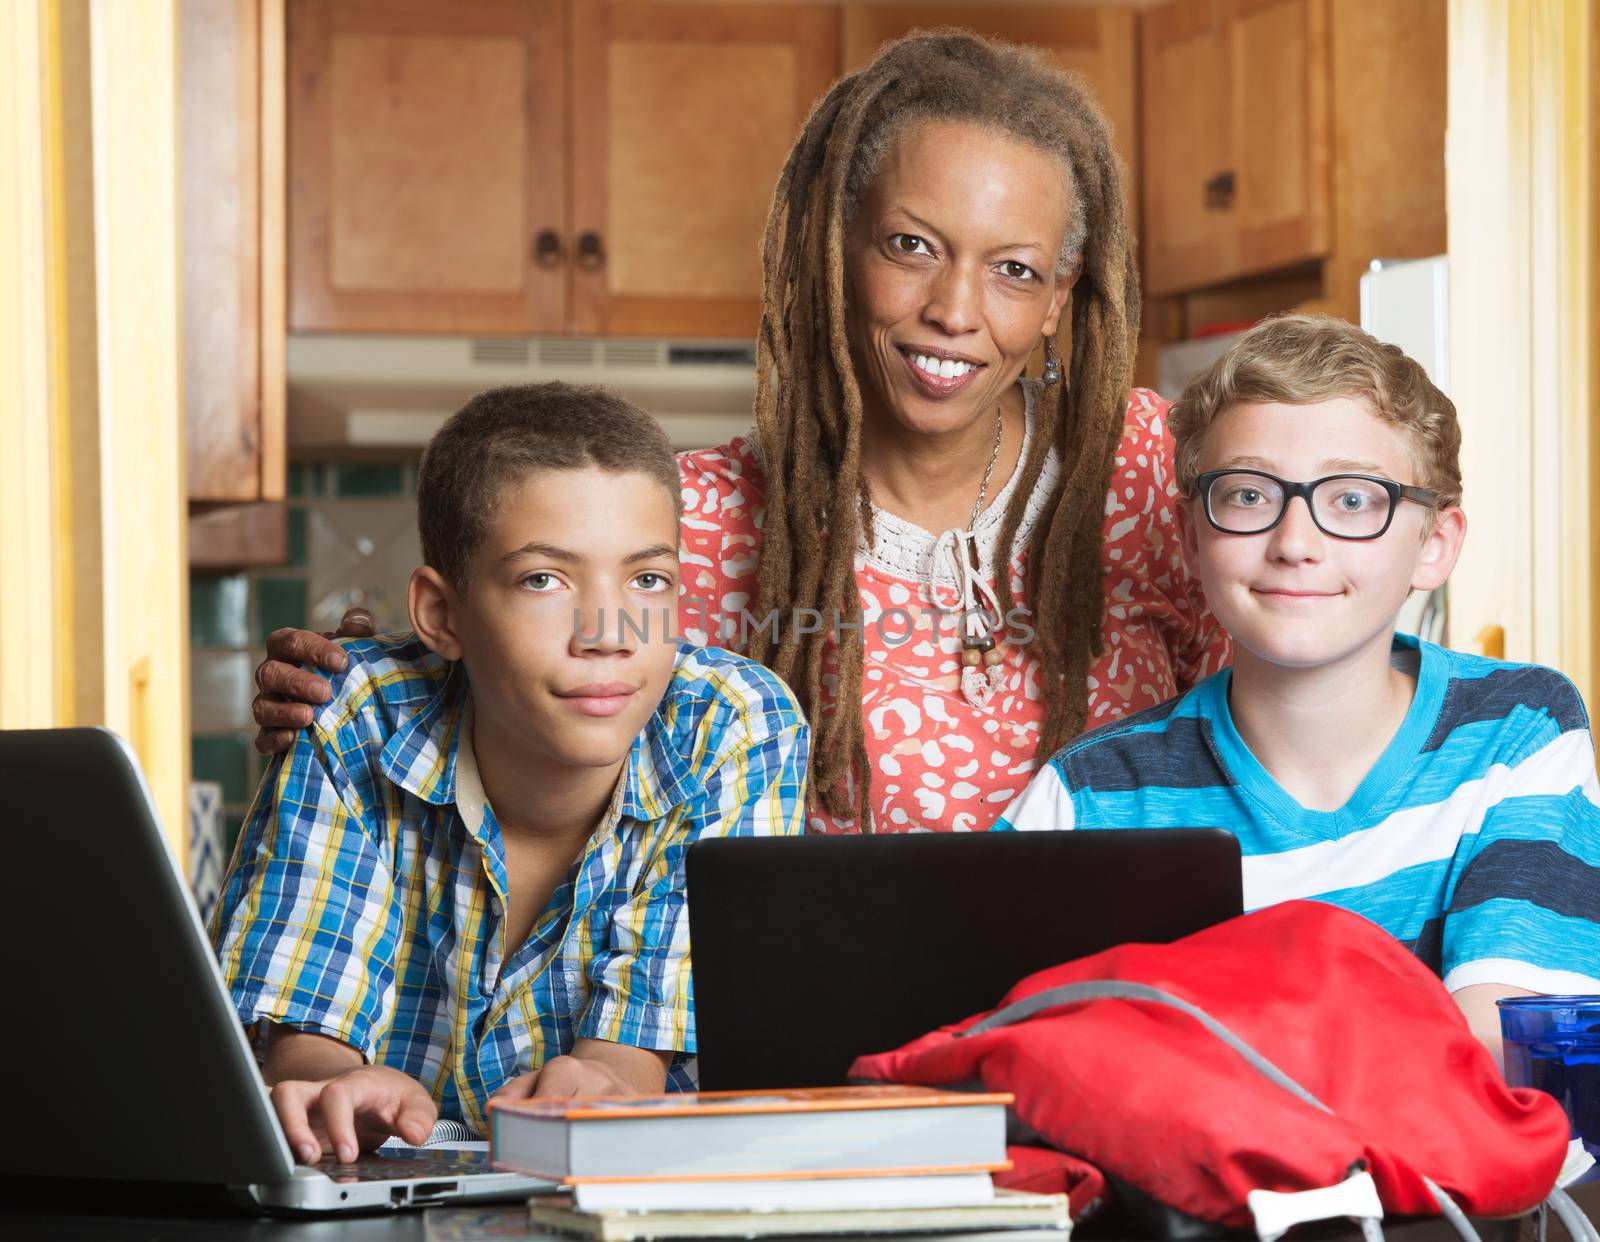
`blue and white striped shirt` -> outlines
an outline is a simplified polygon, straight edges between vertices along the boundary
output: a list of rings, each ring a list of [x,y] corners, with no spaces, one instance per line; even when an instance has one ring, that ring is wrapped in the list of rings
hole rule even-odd
[[[1453,990],[1485,982],[1547,993],[1600,993],[1600,796],[1594,746],[1583,704],[1570,680],[1549,668],[1484,660],[1397,635],[1395,662],[1415,667],[1414,698],[1396,736],[1344,806],[1333,812],[1307,810],[1278,785],[1247,748],[1234,726],[1228,703],[1230,672],[1225,670],[1164,705],[1085,734],[1059,751],[1004,814],[996,829],[1224,827],[1241,842],[1245,907],[1249,910],[1291,899],[1319,899],[1364,915],[1410,946]]]
[[[483,1133],[486,1097],[511,1078],[569,1050],[580,1036],[681,1053],[669,1071],[668,1088],[692,1088],[695,1043],[684,874],[685,849],[698,838],[801,833],[809,732],[793,695],[777,676],[751,660],[714,648],[682,647],[663,699],[630,750],[613,804],[521,946],[502,943],[507,880],[501,832],[476,777],[467,721],[471,698],[465,674],[410,636],[344,641],[350,661],[312,725],[269,770],[247,820],[211,928],[238,1015],[248,1026],[266,1020],[331,1036],[419,1080],[438,1100],[441,1117],[464,1120]]]

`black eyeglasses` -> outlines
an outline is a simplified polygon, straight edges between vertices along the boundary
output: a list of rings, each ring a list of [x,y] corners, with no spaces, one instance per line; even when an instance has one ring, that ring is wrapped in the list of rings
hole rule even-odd
[[[1403,499],[1436,509],[1440,498],[1433,492],[1373,475],[1337,474],[1306,482],[1291,482],[1261,471],[1234,469],[1204,472],[1195,482],[1209,524],[1222,533],[1253,534],[1270,530],[1280,523],[1292,498],[1302,498],[1317,528],[1331,537],[1350,540],[1369,540],[1381,537],[1391,525],[1397,503]]]

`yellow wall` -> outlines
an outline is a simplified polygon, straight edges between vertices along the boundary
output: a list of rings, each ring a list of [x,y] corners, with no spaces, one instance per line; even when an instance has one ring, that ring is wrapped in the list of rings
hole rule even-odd
[[[1450,0],[1447,186],[1451,295],[1451,389],[1462,419],[1465,504],[1470,523],[1466,549],[1450,587],[1451,642],[1465,649],[1486,625],[1504,626],[1506,658],[1551,663],[1573,678],[1593,710],[1600,702],[1600,530],[1600,429],[1596,425],[1596,311],[1595,86],[1596,0]]]
[[[139,754],[169,834],[180,851],[185,836],[188,728],[185,513],[179,351],[176,68],[176,12],[172,0],[9,0],[0,7],[0,728],[104,723],[130,740]]]
[[[57,546],[51,487],[53,458],[48,325],[54,274],[48,261],[49,220],[46,190],[49,175],[43,61],[46,27],[41,5],[27,2],[0,6],[0,727],[57,723],[58,709],[54,671],[57,665],[58,611],[54,580]]]
[[[142,758],[164,820],[176,840],[185,837],[188,716],[186,533],[178,289],[177,42],[176,7],[172,0],[148,0],[133,6],[117,0],[93,0],[90,10],[92,76],[102,509],[105,721],[128,738]]]

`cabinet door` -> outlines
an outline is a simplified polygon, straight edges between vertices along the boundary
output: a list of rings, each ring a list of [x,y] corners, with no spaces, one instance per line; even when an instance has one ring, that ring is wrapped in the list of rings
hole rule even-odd
[[[1180,292],[1321,258],[1328,251],[1331,192],[1331,140],[1326,0],[1183,0],[1146,13],[1143,20],[1143,77],[1146,216],[1146,289],[1156,295]]]
[[[1237,187],[1237,171],[1233,166],[1231,125],[1233,108],[1226,0],[1186,0],[1148,11],[1142,17],[1142,63],[1144,207],[1145,217],[1144,276],[1147,293],[1164,295],[1224,279],[1233,272],[1236,260],[1236,239],[1229,176]]]
[[[1112,128],[1114,146],[1123,162],[1130,205],[1130,225],[1136,227],[1138,219],[1136,93],[1137,70],[1133,12],[1127,8],[1051,7],[968,3],[918,4],[914,6],[856,4],[843,9],[844,72],[853,72],[863,66],[882,43],[918,28],[951,26],[969,29],[982,35],[1034,46],[1048,53],[1061,68],[1084,75]]]
[[[210,502],[282,498],[286,474],[283,350],[283,14],[280,0],[184,0],[179,9],[180,59],[180,254],[182,290],[186,486],[190,500]]]
[[[293,0],[289,9],[290,327],[297,330],[528,334],[562,330],[568,275],[557,248],[565,244],[565,5],[557,0]]]
[[[1329,238],[1331,131],[1329,112],[1329,54],[1325,0],[1233,0],[1229,36],[1233,94],[1235,165],[1239,184],[1233,211],[1236,233],[1235,275],[1246,275],[1321,257],[1327,253]]]
[[[835,77],[838,51],[836,11],[823,5],[662,3],[633,0],[573,0],[573,329],[580,333],[753,337],[759,322],[761,287],[760,246],[770,201],[783,161],[812,104]]]

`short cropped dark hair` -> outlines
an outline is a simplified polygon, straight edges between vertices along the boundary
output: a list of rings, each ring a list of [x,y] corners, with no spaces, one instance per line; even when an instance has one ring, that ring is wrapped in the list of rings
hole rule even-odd
[[[482,542],[506,487],[538,471],[596,468],[612,473],[639,472],[661,483],[673,500],[675,514],[682,515],[679,477],[670,441],[658,422],[630,402],[605,388],[551,382],[491,389],[474,397],[444,424],[427,445],[420,466],[417,490],[417,517],[423,560],[461,590],[466,587],[474,554]]]

